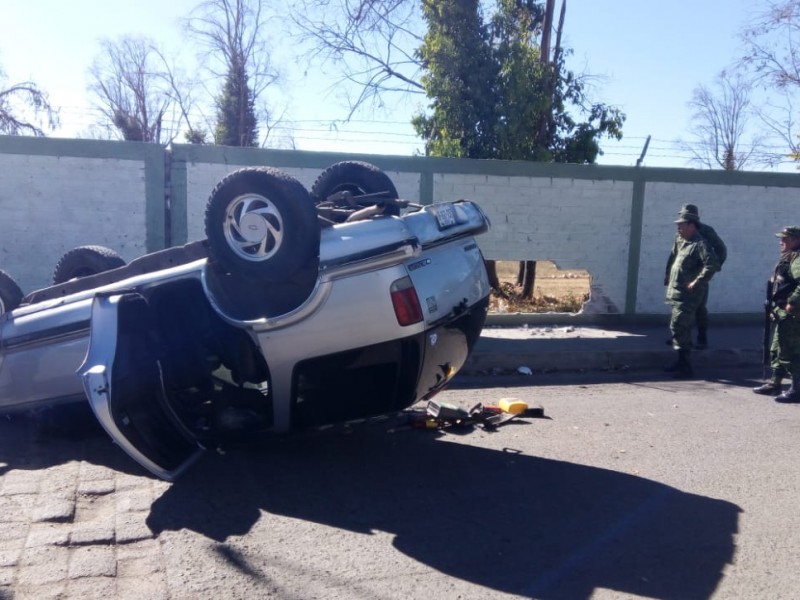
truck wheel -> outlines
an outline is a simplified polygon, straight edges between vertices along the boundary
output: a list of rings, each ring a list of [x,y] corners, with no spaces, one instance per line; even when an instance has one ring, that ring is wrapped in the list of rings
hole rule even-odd
[[[392,181],[384,172],[374,165],[366,162],[356,161],[343,161],[332,165],[322,172],[313,185],[311,190],[311,194],[316,204],[321,202],[332,201],[336,206],[345,208],[349,207],[356,208],[377,204],[382,200],[393,200],[398,198],[398,193]],[[400,214],[400,209],[397,204],[388,202],[383,214],[396,216]],[[335,195],[340,192],[348,192],[355,198],[357,205],[350,204],[344,197],[338,199]],[[375,197],[358,200],[357,196],[372,195]]]
[[[101,246],[92,245],[74,248],[62,256],[55,269],[53,277],[53,284],[59,284],[77,278],[81,278],[125,266],[125,262],[114,250]]]
[[[208,239],[211,258],[230,272],[252,278],[259,278],[274,282],[287,280],[299,270],[318,260],[320,241],[320,229],[315,208],[307,191],[299,181],[276,169],[262,167],[240,169],[224,178],[213,191],[208,201],[205,216],[205,231]]]
[[[22,292],[17,283],[4,271],[0,270],[0,314],[10,311],[19,306],[23,297]]]

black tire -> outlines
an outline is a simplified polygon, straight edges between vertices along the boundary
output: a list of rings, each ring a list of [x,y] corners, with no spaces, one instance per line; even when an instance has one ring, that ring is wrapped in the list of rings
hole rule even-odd
[[[311,194],[316,204],[326,201],[337,192],[348,191],[354,196],[359,196],[367,194],[381,194],[370,202],[377,205],[381,200],[393,200],[398,198],[398,193],[392,181],[384,172],[374,165],[366,162],[356,161],[343,161],[329,166],[316,180],[311,189]],[[384,214],[396,216],[400,215],[400,207],[394,203],[387,203]],[[340,205],[347,208],[347,203]]]
[[[53,284],[59,284],[74,279],[88,276],[125,266],[125,261],[114,251],[106,247],[93,245],[74,248],[62,256],[55,269],[53,277]]]
[[[277,169],[263,167],[241,169],[225,177],[214,189],[208,201],[205,216],[205,231],[208,239],[211,258],[229,272],[251,278],[258,278],[273,282],[286,281],[303,268],[319,260],[320,230],[314,205],[307,191],[300,182]]]
[[[0,314],[10,311],[19,306],[23,297],[22,291],[16,282],[4,271],[0,270]]]

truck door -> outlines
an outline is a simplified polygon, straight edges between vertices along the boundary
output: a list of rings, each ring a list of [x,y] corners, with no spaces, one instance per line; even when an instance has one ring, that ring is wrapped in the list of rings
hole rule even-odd
[[[78,371],[91,406],[100,423],[116,443],[132,458],[146,469],[161,478],[172,481],[199,457],[203,450],[169,405],[165,393],[160,359],[164,351],[158,335],[151,310],[145,298],[138,293],[115,293],[111,295],[99,295],[93,300],[89,348],[84,362]]]

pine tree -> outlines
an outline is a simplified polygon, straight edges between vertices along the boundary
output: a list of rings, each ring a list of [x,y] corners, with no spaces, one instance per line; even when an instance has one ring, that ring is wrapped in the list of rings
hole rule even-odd
[[[217,103],[217,119],[215,135],[215,143],[219,145],[247,147],[258,146],[258,131],[255,113],[253,92],[249,85],[249,80],[243,61],[238,58],[233,58],[223,88]]]

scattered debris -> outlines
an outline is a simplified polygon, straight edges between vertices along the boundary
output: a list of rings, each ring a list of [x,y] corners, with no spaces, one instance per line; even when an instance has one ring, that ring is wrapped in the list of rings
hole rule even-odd
[[[413,408],[398,413],[396,426],[390,428],[386,432],[393,433],[414,429],[441,430],[449,427],[468,428],[479,426],[486,430],[490,430],[518,418],[544,418],[544,409],[540,406],[530,407],[524,402],[517,399],[508,398],[499,400],[498,405],[486,405],[479,403],[468,410],[451,404],[429,401],[425,409]]]
[[[526,410],[529,406],[524,402],[515,398],[501,398],[498,403],[499,408],[504,412],[518,414]]]
[[[517,373],[524,375],[529,376],[533,374],[533,372],[529,367],[525,366],[521,366],[517,368]]]
[[[456,421],[468,418],[471,414],[464,409],[456,406],[444,403],[440,403],[431,399],[427,405],[426,414],[432,418],[444,421]]]

